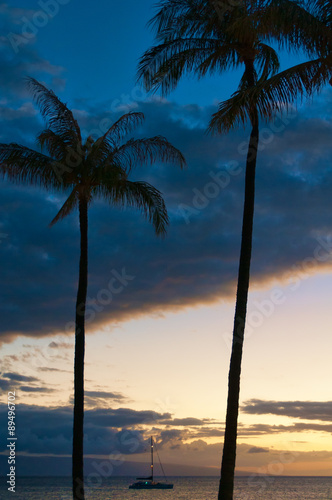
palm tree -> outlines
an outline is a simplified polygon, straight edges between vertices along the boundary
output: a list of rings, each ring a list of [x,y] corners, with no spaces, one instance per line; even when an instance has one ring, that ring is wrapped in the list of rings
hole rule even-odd
[[[99,198],[115,206],[126,206],[138,208],[153,225],[157,235],[164,235],[168,222],[167,210],[161,193],[149,183],[129,180],[128,175],[135,166],[146,163],[154,163],[158,161],[175,163],[184,166],[185,162],[183,155],[163,137],[159,136],[150,138],[123,140],[130,131],[143,121],[144,117],[142,113],[129,113],[122,116],[112,125],[104,135],[95,141],[90,136],[83,142],[79,126],[72,113],[53,92],[31,77],[28,83],[48,127],[38,135],[37,143],[48,151],[47,155],[17,144],[0,144],[0,162],[2,174],[9,180],[40,185],[53,190],[70,192],[68,197],[52,221],[51,225],[64,218],[78,208],[79,213],[80,245],[79,277],[76,304],[75,329],[74,400],[73,444],[72,470],[73,478],[73,500],[84,499],[83,463],[84,378],[85,322],[85,313],[88,279],[88,209],[94,199]]]
[[[269,45],[273,40],[282,48],[302,48],[307,54],[314,55],[321,35],[321,23],[302,6],[290,0],[240,0],[230,3],[225,0],[163,0],[158,5],[159,10],[150,23],[156,31],[156,45],[146,51],[140,61],[138,76],[148,90],[160,90],[165,95],[174,89],[183,75],[193,72],[200,78],[208,74],[223,73],[229,70],[244,67],[244,71],[237,90],[230,99],[222,103],[210,122],[209,131],[222,133],[250,121],[251,131],[246,162],[245,189],[240,257],[239,263],[231,358],[230,363],[226,421],[218,500],[232,500],[233,496],[240,386],[241,367],[249,285],[255,197],[255,176],[259,136],[259,119],[269,120],[279,111],[284,111],[300,95],[312,92],[327,81],[331,74],[330,66],[321,58],[295,67],[278,75],[279,63],[277,52]],[[315,31],[318,35],[313,39]]]

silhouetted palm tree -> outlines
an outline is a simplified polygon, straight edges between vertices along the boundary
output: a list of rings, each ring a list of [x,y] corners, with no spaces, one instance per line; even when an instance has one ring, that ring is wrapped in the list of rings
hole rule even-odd
[[[80,252],[79,277],[76,306],[75,329],[74,404],[73,447],[72,471],[73,477],[73,496],[75,500],[84,499],[83,464],[84,377],[85,321],[85,314],[88,278],[88,208],[96,197],[116,206],[126,206],[138,208],[154,226],[157,235],[164,235],[168,222],[168,215],[161,193],[149,183],[129,180],[128,175],[135,166],[146,163],[163,162],[172,162],[184,167],[185,161],[183,155],[164,138],[160,136],[150,138],[123,140],[128,133],[144,120],[143,113],[129,113],[122,116],[109,129],[104,135],[95,141],[90,136],[83,142],[79,126],[72,113],[53,92],[34,79],[29,79],[29,85],[43,117],[47,123],[47,127],[37,138],[38,144],[47,150],[48,156],[18,144],[0,144],[1,170],[9,180],[40,185],[58,191],[68,190],[69,195],[60,210],[52,221],[51,225],[62,219],[78,208],[80,232]]]
[[[146,51],[140,61],[138,76],[148,90],[160,89],[164,95],[174,89],[183,75],[193,72],[200,78],[208,74],[220,74],[242,66],[244,70],[237,92],[228,100],[222,103],[210,122],[209,131],[226,132],[242,123],[251,122],[251,131],[246,162],[245,193],[241,244],[229,379],[226,421],[219,493],[218,500],[232,500],[233,496],[241,367],[250,273],[255,193],[255,175],[259,135],[259,116],[269,120],[279,111],[283,111],[300,95],[311,92],[327,81],[331,71],[321,58],[277,74],[279,63],[277,52],[268,44],[274,40],[281,47],[301,49],[311,55],[315,54],[321,27],[319,21],[296,2],[285,0],[237,0],[230,2],[223,0],[164,0],[158,4],[159,10],[150,23],[156,31],[156,45]],[[316,30],[318,36],[313,44],[313,34]]]

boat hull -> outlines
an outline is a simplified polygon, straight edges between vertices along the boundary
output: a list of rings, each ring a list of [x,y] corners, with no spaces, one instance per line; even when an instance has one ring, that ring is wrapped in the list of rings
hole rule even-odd
[[[173,484],[161,483],[144,482],[146,481],[142,482],[138,482],[133,484],[129,486],[129,489],[173,489]]]

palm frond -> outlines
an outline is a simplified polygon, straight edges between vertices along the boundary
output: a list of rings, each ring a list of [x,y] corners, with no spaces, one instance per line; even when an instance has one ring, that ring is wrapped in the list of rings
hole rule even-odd
[[[120,141],[129,133],[144,121],[144,114],[140,112],[131,112],[122,116],[107,130],[105,134],[95,141],[90,150],[87,160],[90,163],[94,165],[98,165],[108,159],[116,149]]]
[[[64,103],[63,104],[53,91],[48,89],[34,78],[27,78],[28,87],[32,94],[38,106],[43,117],[51,129],[72,147],[77,147],[77,143],[81,144],[81,134],[79,126],[72,113]]]
[[[78,196],[76,186],[62,206],[57,214],[50,223],[49,226],[52,226],[58,222],[58,221],[63,219],[71,213],[78,205]]]
[[[186,161],[182,153],[170,143],[163,136],[156,136],[151,138],[135,139],[130,140],[117,149],[115,151],[111,158],[112,162],[119,165],[127,172],[128,172],[137,165],[152,164],[159,161],[177,164],[182,168],[186,165]]]
[[[116,143],[124,138],[128,134],[133,131],[136,127],[144,122],[144,114],[141,112],[129,112],[129,113],[122,115],[106,132],[100,139],[100,141],[112,135],[112,140]]]
[[[277,42],[279,47],[284,50],[296,52],[303,51],[311,58],[326,54],[331,50],[332,42],[332,34],[327,24],[319,13],[313,7],[313,2],[286,0],[270,0],[262,11],[257,13],[261,29],[262,35],[268,42]]]
[[[277,113],[287,112],[290,106],[296,102],[298,98],[308,97],[318,90],[330,80],[332,76],[332,56],[329,60],[321,58],[297,65],[277,74],[265,81],[261,81],[251,88],[238,91],[229,99],[221,103],[217,112],[213,115],[209,125],[209,132],[216,133],[228,132],[228,131],[246,123],[250,119],[250,115],[253,109],[257,109],[259,115],[265,119],[269,120]]]
[[[37,142],[40,147],[47,149],[49,156],[18,144],[0,144],[0,177],[11,181],[37,185],[62,192],[72,188],[70,194],[49,225],[53,225],[68,215],[75,209],[82,198],[90,205],[95,195],[117,206],[125,205],[138,208],[154,226],[157,234],[164,236],[168,222],[168,216],[164,201],[160,192],[148,183],[142,182],[132,182],[128,180],[128,173],[136,164],[153,163],[158,161],[175,163],[183,167],[186,162],[181,152],[173,146],[163,137],[154,137],[147,139],[130,140],[123,144],[122,141],[126,134],[143,121],[144,115],[140,113],[128,113],[119,118],[100,139],[94,142],[90,136],[83,146],[78,126],[68,108],[50,91],[33,79],[28,80],[43,116],[48,120],[48,127],[38,135]],[[68,163],[72,154],[76,157],[74,163]]]
[[[50,129],[46,129],[37,136],[36,142],[40,147],[42,151],[45,147],[48,152],[50,156],[58,161],[64,161],[68,152],[68,147],[66,143],[61,139],[63,138],[56,134]]]
[[[138,80],[142,80],[146,89],[155,91],[160,88],[164,96],[174,89],[183,75],[195,72],[200,78],[208,73],[220,72],[237,67],[242,62],[241,50],[243,46],[243,36],[248,41],[248,37],[252,38],[251,45],[256,41],[256,34],[244,8],[244,2],[239,2],[238,6],[231,5],[225,0],[169,0],[158,3],[159,10],[149,24],[156,30],[156,40],[158,44],[146,51],[140,60],[138,71]],[[248,29],[244,31],[243,26],[248,21],[250,25]]]
[[[331,0],[305,0],[304,2],[307,9],[310,11],[318,18],[327,25],[331,27],[332,15],[332,4]]]
[[[50,157],[26,147],[15,143],[8,144],[0,144],[0,172],[2,176],[14,182],[28,184],[33,184],[51,188],[60,189],[62,185],[56,170],[54,159]]]
[[[158,9],[158,11],[153,18],[149,21],[148,26],[158,33],[161,33],[168,29],[171,24],[174,23],[174,20],[180,17],[187,15],[192,12],[196,7],[196,15],[197,13],[197,1],[179,0],[163,0],[156,5],[156,9]]]
[[[138,208],[143,214],[153,225],[157,235],[165,236],[167,227],[169,221],[166,207],[161,193],[149,183],[138,181],[135,182],[127,180],[117,182],[113,182],[108,185],[104,183],[100,186],[96,188],[96,194],[107,200],[113,205],[123,207],[131,207]]]
[[[216,40],[211,43],[211,47],[202,54],[201,61],[197,56],[196,66],[194,70],[199,78],[206,76],[207,74],[211,75],[216,74],[220,75],[228,70],[235,69],[239,67],[242,61],[237,50],[237,44],[227,43],[219,44],[217,40]]]
[[[328,23],[332,20],[331,0],[317,0],[313,2],[293,0],[259,0],[241,1],[231,5],[225,0],[162,0],[157,6],[158,11],[150,23],[156,34],[155,38],[157,44],[145,52],[139,63],[138,79],[143,81],[145,88],[149,90],[161,89],[162,93],[166,94],[175,89],[181,77],[192,72],[200,77],[218,70],[221,73],[227,69],[236,67],[247,58],[255,58],[258,77],[262,82],[276,73],[279,65],[276,53],[269,45],[277,43],[278,47],[295,52],[302,50],[311,57],[327,57],[332,51],[332,31]],[[330,21],[326,20],[329,11]]]
[[[226,0],[170,0],[161,2],[156,7],[160,9],[148,24],[156,34],[156,40],[163,42],[174,40],[176,38],[189,38],[193,37],[204,38],[209,38],[214,37],[222,41],[227,34],[227,29],[230,17],[234,19],[238,19],[240,15],[244,13],[243,7],[245,3],[240,1],[235,4]]]
[[[140,59],[137,76],[137,81],[142,80],[146,89],[155,91],[160,88],[164,96],[174,89],[183,75],[189,74],[193,71],[198,73],[199,76],[203,76],[208,72],[212,74],[217,71],[222,72],[228,69],[236,68],[239,64],[239,59],[236,53],[236,47],[229,44],[221,45],[219,41],[215,39],[187,38],[179,38],[153,47],[146,51],[144,55]]]
[[[98,192],[98,187],[101,186],[101,188],[104,184],[108,186],[112,184],[121,181],[127,180],[128,176],[126,171],[120,164],[113,161],[112,155],[108,156],[103,161],[98,164],[93,163],[92,159],[86,163],[85,185],[89,188],[87,189],[94,192]]]
[[[265,81],[271,76],[277,73],[280,67],[280,64],[278,56],[275,50],[271,46],[261,43],[258,46],[259,52],[256,57],[257,72],[258,76],[258,80]]]

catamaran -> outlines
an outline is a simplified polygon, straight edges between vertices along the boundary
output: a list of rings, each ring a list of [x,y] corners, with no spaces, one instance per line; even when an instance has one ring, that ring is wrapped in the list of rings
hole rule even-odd
[[[165,475],[166,482],[154,482],[154,469],[153,452],[154,450],[153,439],[151,436],[151,475],[148,477],[137,478],[136,477],[137,481],[130,485],[128,489],[173,489],[173,484],[168,483]],[[161,469],[162,467],[161,463],[160,461]],[[158,457],[159,459],[159,454]]]

